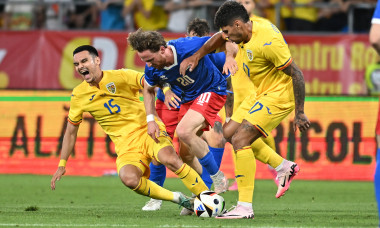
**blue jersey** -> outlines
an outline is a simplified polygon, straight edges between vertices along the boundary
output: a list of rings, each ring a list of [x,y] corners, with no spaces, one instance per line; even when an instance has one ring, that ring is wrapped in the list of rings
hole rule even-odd
[[[224,52],[221,52],[217,53],[209,54],[210,59],[220,72],[223,72],[223,68],[225,61],[226,57]],[[160,89],[158,89],[157,94],[157,99],[164,101],[165,99],[165,95],[164,95],[162,90]],[[181,95],[182,91],[177,88],[172,88],[172,92],[174,92],[179,98]],[[230,75],[225,75],[223,76],[227,77]],[[177,108],[179,108],[178,106]]]
[[[380,0],[378,0],[377,3],[376,8],[374,12],[372,20],[372,24],[380,24]]]
[[[174,57],[174,63],[172,66],[166,67],[161,70],[151,67],[145,66],[145,80],[150,86],[161,85],[168,82],[171,86],[174,93],[181,98],[181,103],[186,103],[194,100],[201,94],[205,92],[213,92],[222,95],[226,95],[226,89],[227,83],[225,79],[227,75],[223,75],[217,66],[213,63],[208,55],[207,55],[199,61],[197,67],[191,72],[187,71],[185,76],[179,75],[179,70],[180,64],[183,60],[192,55],[210,38],[208,37],[188,37],[184,38],[181,38],[174,40],[168,42],[168,46],[172,49]]]

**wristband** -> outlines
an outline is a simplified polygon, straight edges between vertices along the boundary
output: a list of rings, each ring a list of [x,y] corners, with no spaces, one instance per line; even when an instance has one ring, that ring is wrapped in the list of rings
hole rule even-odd
[[[163,90],[164,96],[165,94],[169,89],[170,91],[170,87],[164,87]]]
[[[65,167],[67,162],[66,160],[62,159],[61,159],[59,163],[58,167]]]
[[[150,115],[147,115],[146,119],[147,117],[147,123],[153,121],[155,121],[154,115],[152,114],[148,114]]]

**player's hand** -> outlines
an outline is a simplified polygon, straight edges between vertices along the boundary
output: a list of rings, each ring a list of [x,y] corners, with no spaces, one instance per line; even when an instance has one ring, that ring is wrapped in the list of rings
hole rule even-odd
[[[171,110],[171,108],[177,108],[180,104],[181,100],[175,93],[170,90],[168,90],[165,94],[165,99],[164,104],[169,108],[167,109]]]
[[[235,58],[231,57],[227,57],[226,55],[226,60],[224,65],[223,68],[223,72],[221,73],[229,75],[227,74],[231,73],[229,74],[233,75],[237,72],[238,68],[237,62],[236,62]]]
[[[297,128],[302,132],[306,131],[310,126],[310,122],[306,115],[302,112],[303,113],[296,113],[296,114],[293,125],[295,132],[297,129]]]
[[[198,64],[199,60],[196,56],[193,55],[183,60],[180,65],[180,74],[184,76],[184,74],[185,76],[188,69],[191,73],[192,72]]]
[[[150,137],[157,143],[159,143],[158,136],[159,138],[160,130],[158,125],[155,121],[152,121],[148,122],[148,132],[147,132]]]
[[[65,167],[61,166],[59,167],[58,167],[57,171],[56,171],[51,180],[51,189],[54,190],[55,190],[55,185],[56,181],[59,181],[63,175],[64,175],[66,171]]]

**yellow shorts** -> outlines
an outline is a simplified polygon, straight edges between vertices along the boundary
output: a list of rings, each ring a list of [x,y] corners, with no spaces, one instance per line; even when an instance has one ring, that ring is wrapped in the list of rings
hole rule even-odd
[[[233,114],[231,118],[234,122],[241,123],[245,119],[253,125],[262,133],[264,137],[267,137],[273,129],[277,127],[283,119],[287,116],[294,110],[295,106],[294,100],[288,101],[281,100],[277,97],[273,96],[264,96],[256,97],[256,93],[254,93],[247,97]]]
[[[145,177],[149,178],[150,172],[149,165],[152,159],[154,159],[159,162],[160,162],[157,155],[160,150],[165,147],[169,146],[173,147],[171,139],[167,133],[163,124],[159,124],[160,128],[160,136],[158,137],[159,143],[156,143],[147,133],[146,128],[136,132],[133,136],[128,136],[118,137],[114,140],[116,152],[118,156],[116,160],[117,169],[118,173],[123,166],[130,164],[135,166],[139,168],[142,172]]]

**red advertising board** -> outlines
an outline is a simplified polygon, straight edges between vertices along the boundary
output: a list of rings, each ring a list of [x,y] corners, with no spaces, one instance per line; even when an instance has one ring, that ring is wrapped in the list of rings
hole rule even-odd
[[[305,105],[305,111],[311,122],[311,126],[307,134],[294,133],[292,125],[293,113],[278,126],[272,133],[275,137],[277,152],[286,158],[297,162],[301,168],[299,179],[316,180],[372,180],[376,162],[375,158],[376,144],[374,138],[374,131],[377,117],[378,103],[378,98],[348,97],[307,97]],[[0,90],[0,173],[13,173],[54,174],[59,161],[59,154],[69,106],[70,91],[30,91]],[[80,175],[101,176],[115,173],[115,157],[113,145],[93,118],[89,115],[85,115],[78,132],[78,137],[74,153],[67,163],[67,175]],[[234,177],[234,167],[232,156],[231,146],[227,143],[221,167],[230,179]],[[260,179],[272,178],[265,165],[257,161],[257,170],[256,177]],[[170,177],[174,176],[172,172],[168,172]]]
[[[98,48],[102,56],[102,69],[128,68],[143,71],[144,65],[133,50],[128,46],[126,38],[128,34],[124,32],[112,32],[61,31],[41,31],[13,32],[0,32],[0,88],[5,89],[71,89],[81,81],[74,71],[72,60],[72,52],[78,45],[90,44]],[[284,35],[296,62],[304,72],[307,95],[367,95],[367,89],[365,84],[364,75],[365,70],[368,65],[376,62],[376,52],[369,46],[368,35],[340,35]],[[163,33],[164,37],[169,40],[184,36],[182,34]]]

